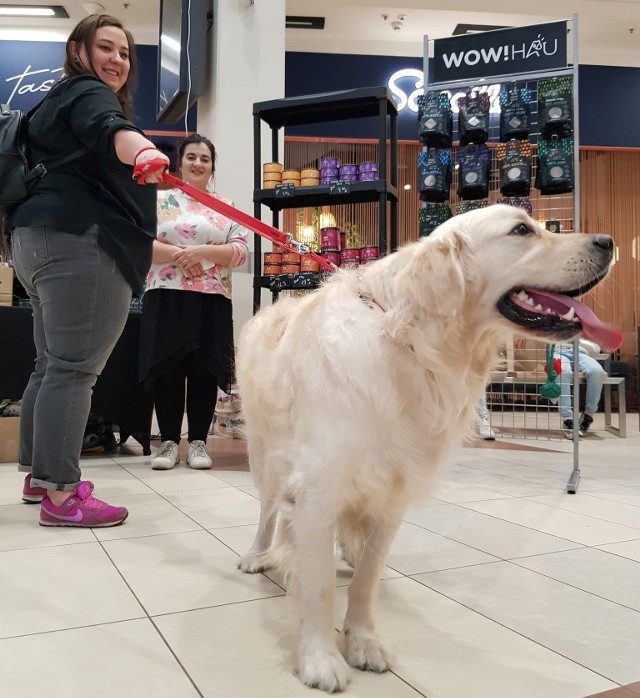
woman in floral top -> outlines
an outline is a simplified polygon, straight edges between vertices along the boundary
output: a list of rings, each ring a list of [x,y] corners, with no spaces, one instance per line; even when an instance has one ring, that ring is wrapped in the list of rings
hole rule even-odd
[[[153,386],[155,405],[162,443],[152,463],[153,469],[171,469],[180,461],[178,449],[185,406],[185,387],[189,445],[186,464],[195,469],[211,468],[212,462],[205,448],[208,431],[213,417],[218,387],[228,392],[233,379],[233,337],[231,291],[231,268],[244,264],[247,254],[247,230],[241,226],[201,204],[177,189],[158,192],[158,228],[153,250],[153,263],[149,272],[143,302],[141,338],[141,377],[147,387]],[[216,154],[213,144],[201,135],[194,134],[182,141],[179,147],[179,173],[183,180],[205,192],[214,172]]]

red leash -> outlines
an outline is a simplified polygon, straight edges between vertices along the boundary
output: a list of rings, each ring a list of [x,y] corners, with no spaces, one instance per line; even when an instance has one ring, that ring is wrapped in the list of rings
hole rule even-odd
[[[272,242],[288,250],[310,258],[317,262],[323,269],[333,270],[337,267],[309,249],[309,246],[294,239],[292,233],[284,233],[229,205],[213,196],[198,189],[165,171],[163,176],[164,180],[204,205],[220,213]],[[133,175],[140,185],[144,183],[144,178],[148,172],[166,166],[166,161],[157,159],[147,161],[140,165],[135,165]]]

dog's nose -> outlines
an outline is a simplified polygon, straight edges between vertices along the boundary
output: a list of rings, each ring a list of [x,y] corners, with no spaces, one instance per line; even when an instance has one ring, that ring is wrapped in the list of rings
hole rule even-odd
[[[614,245],[612,237],[607,235],[599,234],[594,236],[593,237],[593,243],[597,246],[605,250],[612,250]]]

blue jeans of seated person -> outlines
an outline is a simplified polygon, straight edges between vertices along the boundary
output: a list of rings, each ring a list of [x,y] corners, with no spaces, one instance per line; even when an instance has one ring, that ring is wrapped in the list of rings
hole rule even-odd
[[[579,370],[584,374],[586,382],[586,393],[585,412],[591,415],[596,414],[602,391],[605,376],[605,372],[601,365],[584,350],[580,349],[578,357]],[[555,350],[555,355],[560,357],[562,370],[556,381],[561,386],[561,394],[558,400],[558,410],[562,419],[571,419],[573,415],[571,400],[571,386],[573,382],[573,347],[564,347]]]
[[[32,473],[32,486],[61,491],[72,491],[80,484],[79,458],[91,403],[92,389],[125,325],[132,294],[131,289],[114,262],[98,244],[98,228],[94,226],[82,235],[69,234],[43,226],[15,228],[12,234],[12,253],[16,274],[29,295],[32,307],[36,352],[35,369],[30,378],[22,400],[20,421],[19,470]]]

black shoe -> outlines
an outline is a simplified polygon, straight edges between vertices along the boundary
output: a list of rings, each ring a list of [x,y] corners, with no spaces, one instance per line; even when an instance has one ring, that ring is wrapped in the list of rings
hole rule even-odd
[[[586,413],[582,415],[579,425],[579,435],[583,437],[588,430],[593,422],[593,417],[592,417]]]
[[[567,419],[563,421],[563,425],[565,432],[565,436],[568,440],[573,438],[573,420],[571,419]]]

